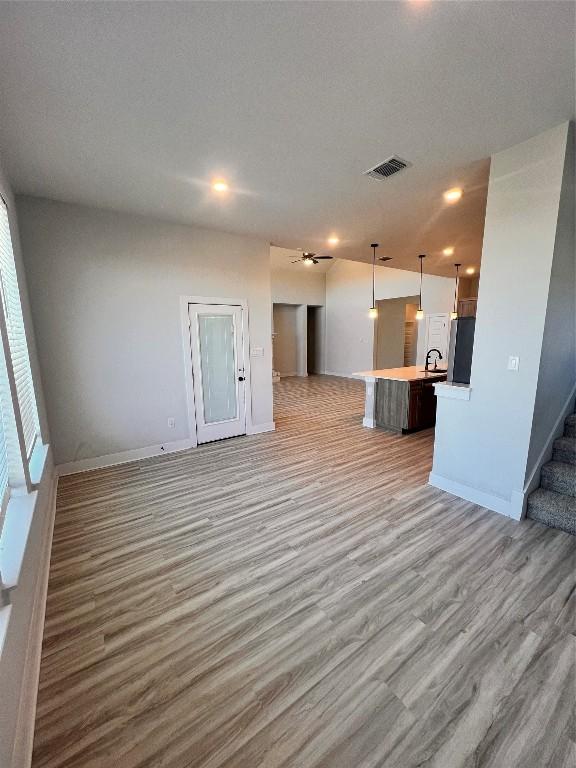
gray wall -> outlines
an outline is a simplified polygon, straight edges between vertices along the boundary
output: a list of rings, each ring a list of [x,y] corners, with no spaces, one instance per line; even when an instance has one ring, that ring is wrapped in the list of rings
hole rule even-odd
[[[353,373],[373,368],[375,321],[367,316],[371,301],[372,279],[372,264],[343,260],[336,260],[326,274],[326,372],[346,376]],[[376,265],[376,299],[403,297],[419,294],[419,273]],[[422,302],[425,313],[448,313],[452,310],[454,295],[454,279],[424,274]],[[418,339],[417,364],[423,363],[425,358],[425,321],[422,321]]]
[[[268,242],[126,214],[30,197],[17,198],[24,255],[56,463],[67,463],[189,438],[179,296],[188,295],[248,300],[251,343],[264,348],[264,356],[251,358],[253,424],[262,425],[272,422],[271,347],[271,304]],[[176,429],[167,428],[168,417],[175,417]]]
[[[499,153],[492,158],[487,204],[474,351],[471,374],[471,396],[469,401],[439,398],[432,482],[436,484],[440,478],[489,495],[504,509],[523,493],[543,342],[553,256],[557,239],[557,224],[568,128],[567,122],[521,144]],[[520,366],[517,372],[506,370],[510,355],[519,356]],[[541,395],[552,398],[558,390],[554,389]]]
[[[12,611],[0,663],[0,766],[24,765],[31,741],[33,724],[30,718],[36,696],[36,660],[40,650],[44,597],[44,577],[49,564],[51,524],[53,517],[53,485],[54,479],[51,457],[48,453],[47,466],[38,491],[19,584],[11,594]],[[43,438],[45,443],[49,440],[42,388],[36,356],[33,330],[31,322],[25,275],[22,263],[18,223],[13,195],[0,160],[0,192],[8,204],[10,227],[18,278],[20,294]]]
[[[545,324],[531,437],[526,473],[526,480],[530,476],[554,426],[560,408],[570,395],[576,382],[576,275],[575,212],[576,208],[574,170],[575,172],[574,124],[570,128],[567,146],[557,229],[549,287]]]

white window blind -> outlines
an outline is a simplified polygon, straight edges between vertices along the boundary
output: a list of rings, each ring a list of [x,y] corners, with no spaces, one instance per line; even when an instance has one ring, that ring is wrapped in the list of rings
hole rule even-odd
[[[0,412],[0,521],[5,507],[8,498],[9,490],[9,478],[8,459],[6,435],[2,415]]]
[[[22,459],[20,453],[12,403],[3,346],[0,340],[0,522],[10,496],[10,483],[12,472]]]
[[[12,363],[26,451],[26,458],[30,458],[39,430],[38,414],[25,332],[15,264],[9,225],[8,212],[4,202],[0,200],[0,287]]]

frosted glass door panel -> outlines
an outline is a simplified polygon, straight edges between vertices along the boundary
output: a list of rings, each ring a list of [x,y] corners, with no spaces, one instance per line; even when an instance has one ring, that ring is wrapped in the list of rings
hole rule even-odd
[[[202,397],[204,413],[204,423],[209,424],[236,419],[238,414],[237,383],[234,336],[234,317],[230,315],[198,315],[199,331]]]
[[[189,318],[192,378],[196,432],[198,444],[235,436],[246,433],[246,397],[247,379],[244,364],[244,320],[242,307],[236,305],[214,304],[190,304],[188,308]]]

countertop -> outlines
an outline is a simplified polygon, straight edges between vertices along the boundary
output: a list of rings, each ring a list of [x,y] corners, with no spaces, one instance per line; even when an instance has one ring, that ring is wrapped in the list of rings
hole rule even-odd
[[[424,364],[418,366],[414,366],[386,369],[358,372],[353,374],[353,376],[365,379],[371,378],[410,382],[422,380],[434,380],[439,378],[446,377],[447,373],[446,369],[437,369],[435,372],[432,368],[429,372],[424,372]]]

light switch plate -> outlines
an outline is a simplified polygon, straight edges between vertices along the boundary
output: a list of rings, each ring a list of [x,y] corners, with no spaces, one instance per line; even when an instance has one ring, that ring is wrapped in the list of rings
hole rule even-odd
[[[509,356],[508,363],[508,370],[513,371],[518,371],[519,369],[519,357],[517,356]]]

